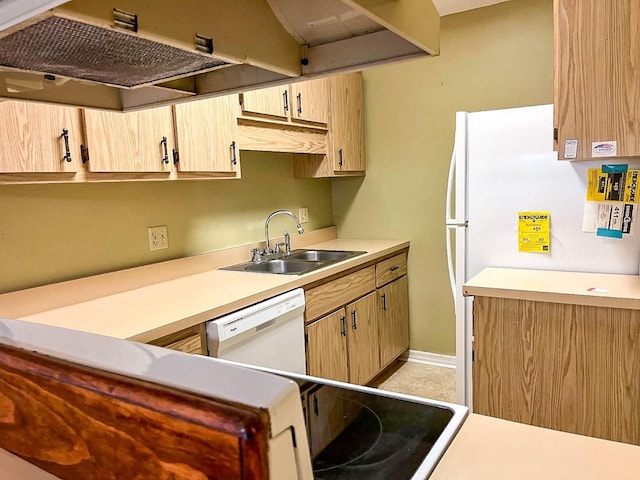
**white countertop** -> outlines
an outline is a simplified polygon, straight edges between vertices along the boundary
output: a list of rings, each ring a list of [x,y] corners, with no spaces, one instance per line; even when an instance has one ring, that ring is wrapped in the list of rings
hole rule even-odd
[[[389,240],[358,240],[327,238],[335,235],[335,229],[330,228],[307,236],[308,241],[321,240],[316,243],[303,244],[301,236],[293,246],[332,250],[363,250],[367,253],[303,275],[284,275],[217,270],[221,267],[247,260],[247,248],[242,246],[240,258],[235,249],[190,257],[98,276],[0,295],[0,317],[21,319],[27,321],[144,342],[149,341],[242,308],[278,294],[306,285],[408,248],[410,242]]]
[[[496,268],[486,268],[463,285],[463,291],[466,296],[479,296],[518,299],[556,303],[631,309],[640,309],[640,276],[574,272]]]

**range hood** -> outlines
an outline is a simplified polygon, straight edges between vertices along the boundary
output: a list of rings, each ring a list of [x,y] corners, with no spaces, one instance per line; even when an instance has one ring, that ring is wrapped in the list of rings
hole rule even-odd
[[[19,99],[110,110],[127,111],[289,83],[305,79],[364,68],[371,65],[438,54],[440,16],[430,0],[115,0],[111,2],[102,0],[0,0],[0,99]]]

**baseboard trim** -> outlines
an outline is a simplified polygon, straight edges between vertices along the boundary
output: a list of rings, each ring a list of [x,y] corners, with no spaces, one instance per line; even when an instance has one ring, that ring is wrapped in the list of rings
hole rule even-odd
[[[414,350],[409,350],[402,354],[399,359],[404,361],[424,364],[441,367],[455,369],[456,367],[456,357],[451,355],[446,355]]]

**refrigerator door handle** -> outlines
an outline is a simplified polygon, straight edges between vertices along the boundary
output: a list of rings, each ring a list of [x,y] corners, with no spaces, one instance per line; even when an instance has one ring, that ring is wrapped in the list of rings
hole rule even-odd
[[[453,186],[455,175],[455,168],[456,162],[455,145],[451,157],[449,170],[447,183],[446,200],[445,212],[446,218],[446,224],[450,223],[454,221],[451,214],[452,210],[453,194]]]
[[[456,282],[453,263],[452,244],[452,231],[457,227],[452,225],[446,225],[446,244],[447,262],[450,286],[454,300],[455,301],[457,293],[456,292]]]

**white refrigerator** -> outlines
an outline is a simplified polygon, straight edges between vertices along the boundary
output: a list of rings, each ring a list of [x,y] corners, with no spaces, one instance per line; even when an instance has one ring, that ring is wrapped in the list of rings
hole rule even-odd
[[[462,296],[462,285],[486,267],[499,267],[627,274],[638,274],[640,243],[639,234],[625,235],[623,239],[606,238],[582,231],[587,183],[587,169],[605,164],[625,163],[637,169],[640,163],[638,159],[622,159],[575,162],[557,161],[557,153],[553,151],[553,105],[528,107],[471,113],[461,112],[456,113],[455,141],[448,181],[446,216],[447,250],[451,288],[455,302],[456,336],[457,402],[472,407],[472,300]],[[550,211],[551,253],[523,253],[518,251],[518,215],[519,211]]]

